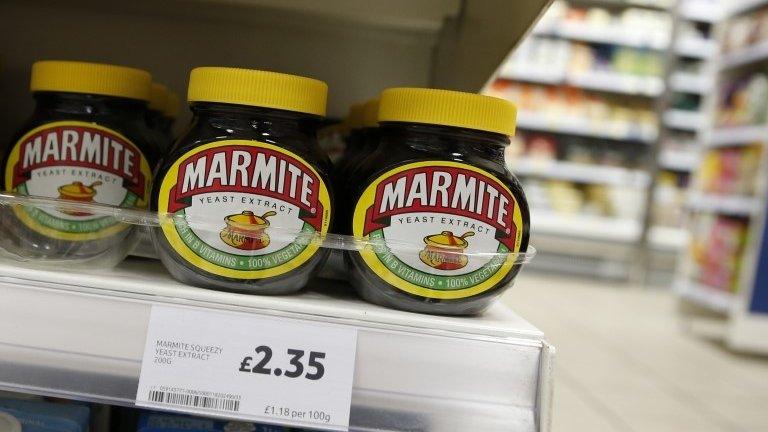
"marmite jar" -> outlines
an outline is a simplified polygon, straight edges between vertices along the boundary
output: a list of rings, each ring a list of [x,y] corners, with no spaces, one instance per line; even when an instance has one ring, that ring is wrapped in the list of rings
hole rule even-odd
[[[151,207],[159,213],[161,224],[151,235],[163,263],[175,278],[186,283],[207,288],[269,294],[289,293],[302,289],[327,257],[327,251],[320,248],[320,239],[328,230],[333,212],[329,184],[330,161],[317,144],[315,131],[326,110],[327,85],[319,80],[271,72],[231,68],[203,67],[191,71],[188,93],[193,119],[185,134],[178,139],[166,160],[158,169]]]
[[[9,145],[3,149],[4,177],[4,190],[19,195],[62,199],[61,205],[15,205],[4,210],[4,247],[19,255],[50,259],[89,259],[109,256],[118,261],[132,245],[135,229],[105,212],[89,211],[87,204],[101,204],[132,209],[147,208],[149,200],[152,176],[151,170],[160,152],[151,138],[144,119],[151,81],[149,73],[136,69],[112,65],[64,61],[39,61],[32,66],[31,87],[36,103],[34,112]]]
[[[393,88],[382,92],[378,116],[380,139],[379,150],[366,160],[350,183],[358,185],[351,194],[353,208],[350,230],[362,245],[346,255],[353,284],[363,299],[386,306],[416,312],[456,315],[475,314],[483,311],[512,283],[520,268],[520,258],[527,249],[530,225],[529,209],[519,181],[505,168],[504,151],[515,128],[516,108],[507,101],[487,96],[435,89]]]

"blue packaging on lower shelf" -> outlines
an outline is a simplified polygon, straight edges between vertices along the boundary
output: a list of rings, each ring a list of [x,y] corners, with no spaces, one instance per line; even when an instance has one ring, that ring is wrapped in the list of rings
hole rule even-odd
[[[255,432],[296,432],[303,430],[279,426],[259,424],[247,422],[219,420],[184,415],[149,412],[142,412],[139,418],[137,432]]]
[[[76,404],[63,404],[32,400],[22,400],[10,398],[0,398],[0,411],[12,416],[21,424],[23,432],[86,432],[89,426],[90,416],[90,410],[87,406]]]

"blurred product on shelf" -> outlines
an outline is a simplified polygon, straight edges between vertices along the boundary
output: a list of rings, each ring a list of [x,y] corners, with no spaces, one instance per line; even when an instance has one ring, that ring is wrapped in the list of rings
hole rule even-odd
[[[621,98],[587,92],[577,88],[562,86],[545,87],[502,80],[497,80],[491,86],[487,93],[491,95],[514,101],[519,105],[519,128],[527,129],[526,116],[534,116],[538,118],[549,119],[555,127],[571,123],[605,133],[607,131],[623,135],[655,135],[657,131],[657,117],[649,105]]]
[[[747,235],[748,223],[746,219],[736,218],[708,213],[697,213],[692,219],[690,224],[691,236],[690,248],[691,268],[690,278],[705,285],[734,293],[738,287],[738,277],[741,260]]]
[[[505,155],[508,166],[514,171],[517,165],[521,162],[561,161],[587,165],[598,165],[602,167],[623,167],[629,169],[641,168],[647,160],[646,150],[639,146],[614,145],[598,140],[566,135],[518,131],[505,151]]]
[[[614,185],[589,184],[560,180],[546,180],[526,178],[522,182],[534,214],[542,213],[553,213],[565,216],[581,215],[606,217],[620,219],[638,219],[642,213],[644,192],[642,188]]]
[[[757,44],[768,38],[768,7],[767,7],[739,15],[729,20],[726,30],[722,48],[724,53],[731,53],[736,52]]]
[[[614,43],[641,46],[648,46],[659,49],[668,45],[671,32],[672,19],[667,12],[638,7],[630,7],[619,10],[594,6],[582,6],[562,1],[554,1],[544,18],[536,27],[536,33],[557,35],[562,37],[592,41],[600,43]],[[607,7],[612,3],[622,3],[618,2],[608,2]]]
[[[705,153],[702,159],[697,176],[694,178],[693,189],[705,193],[720,195],[754,196],[756,181],[761,158],[762,146],[756,143],[755,145],[713,149]]]
[[[85,432],[89,430],[90,416],[90,408],[82,404],[66,404],[47,402],[35,400],[25,400],[14,398],[0,398],[0,413],[5,414],[7,422],[12,423],[9,418],[15,419],[23,428],[17,432]],[[4,419],[0,418],[0,426]]]
[[[593,45],[577,42],[539,37],[532,37],[522,43],[505,66],[502,75],[515,78],[557,82],[566,78],[566,74],[571,74],[571,81],[577,83],[580,75],[590,73],[607,72],[644,77],[659,77],[663,71],[663,55],[657,51],[610,45]]]
[[[765,122],[768,111],[768,76],[762,72],[757,72],[746,75],[741,75],[729,81],[722,83],[720,91],[716,116],[716,126],[743,126],[760,124]]]
[[[656,188],[653,206],[653,216],[654,226],[677,227],[683,226],[685,213],[686,192],[690,175],[687,173],[683,173],[668,171],[661,171],[657,178]]]

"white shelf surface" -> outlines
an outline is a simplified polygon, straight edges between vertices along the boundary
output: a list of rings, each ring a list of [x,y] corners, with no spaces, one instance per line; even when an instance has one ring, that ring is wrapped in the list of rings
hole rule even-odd
[[[561,116],[557,117],[545,115],[535,112],[518,111],[517,120],[517,126],[522,129],[527,129],[608,139],[645,142],[649,143],[653,142],[657,136],[658,131],[640,127],[630,122],[600,121],[574,117]]]
[[[682,171],[686,172],[693,171],[700,161],[700,156],[698,152],[694,150],[686,150],[664,149],[659,153],[659,164],[661,168],[676,171]]]
[[[764,125],[757,125],[753,126],[720,127],[713,129],[709,135],[706,145],[709,147],[715,147],[739,145],[747,145],[765,142],[768,138],[768,128]]]
[[[681,17],[687,20],[706,23],[715,23],[724,18],[725,12],[724,8],[717,2],[704,0],[682,0],[678,6],[678,12]]]
[[[651,246],[658,249],[677,251],[683,249],[688,244],[689,234],[687,230],[678,227],[652,226],[649,231],[648,236],[648,240]]]
[[[704,194],[697,191],[689,191],[688,195],[687,204],[688,208],[698,211],[718,213],[735,216],[741,216],[748,217],[754,215],[760,210],[761,200],[755,197],[731,195],[722,195]]]
[[[669,44],[669,35],[658,32],[628,32],[626,28],[618,25],[614,25],[596,26],[578,22],[562,22],[545,27],[540,27],[534,28],[534,34],[545,36],[554,36],[566,39],[588,42],[660,50],[666,49]]]
[[[738,51],[722,55],[719,64],[720,68],[723,69],[732,68],[762,61],[768,59],[768,40],[764,40],[753,45],[742,49]]]
[[[532,67],[519,64],[511,64],[501,69],[500,77],[505,79],[543,84],[562,84],[589,90],[621,94],[636,95],[642,95],[652,97],[657,96],[664,91],[664,82],[660,77],[652,76],[642,76],[606,71],[590,71],[575,73],[569,73],[559,70],[547,70],[547,66]]]
[[[700,94],[704,94],[710,91],[714,88],[714,81],[712,77],[699,73],[694,73],[677,71],[670,74],[670,87],[673,91],[687,93]]]
[[[602,184],[643,188],[649,183],[649,176],[646,172],[618,167],[596,165],[554,160],[541,160],[522,158],[511,163],[509,169],[516,175],[541,177],[550,179],[565,180],[581,183]]]
[[[680,280],[675,283],[674,290],[681,298],[718,313],[728,313],[734,301],[735,297],[733,293],[706,285],[690,280]]]
[[[718,49],[717,41],[711,39],[707,39],[699,37],[685,37],[677,41],[675,45],[675,52],[679,55],[704,60],[712,58],[717,55]]]
[[[311,290],[295,296],[259,296],[219,292],[189,287],[171,279],[156,260],[129,259],[113,270],[93,273],[33,269],[0,262],[0,367],[0,389],[127,405],[134,404],[150,309],[156,304],[238,311],[260,316],[272,316],[309,322],[328,322],[355,328],[358,332],[358,347],[352,399],[351,429],[358,430],[415,430],[446,431],[459,429],[547,431],[552,351],[540,331],[502,305],[495,305],[481,317],[442,317],[401,312],[370,305],[352,297],[347,286],[327,279],[316,282]]]
[[[531,218],[532,224],[531,231],[534,236],[538,234],[557,235],[561,236],[619,243],[631,243],[639,240],[641,229],[639,222],[632,219],[623,219],[586,215],[572,215],[534,210]]]
[[[594,90],[635,95],[657,96],[663,92],[664,88],[664,82],[660,77],[652,76],[641,76],[605,71],[591,71],[571,74],[567,78],[567,84],[577,87]]]
[[[699,112],[675,109],[670,109],[663,113],[663,120],[665,125],[672,128],[691,131],[697,131],[705,124],[703,114]]]

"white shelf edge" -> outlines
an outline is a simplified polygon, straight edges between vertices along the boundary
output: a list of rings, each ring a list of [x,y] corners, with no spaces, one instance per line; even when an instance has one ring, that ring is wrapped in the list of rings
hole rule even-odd
[[[531,219],[532,223],[531,231],[534,238],[538,234],[554,235],[568,237],[620,243],[632,243],[639,240],[641,231],[639,222],[632,219],[623,219],[597,216],[560,214],[547,211],[538,211],[534,209]]]
[[[679,3],[679,13],[682,18],[691,21],[706,23],[715,23],[721,20],[725,17],[725,11],[723,7],[717,5],[712,2],[697,0],[684,0]],[[713,6],[718,10],[712,10]]]
[[[670,80],[670,89],[674,91],[683,93],[704,94],[710,91],[714,88],[714,81],[711,77],[701,73],[693,73],[678,71],[671,73]]]
[[[661,150],[659,157],[659,164],[661,168],[676,171],[693,171],[699,163],[699,156],[698,152],[689,151]]]
[[[688,198],[686,204],[688,208],[696,211],[717,213],[735,216],[740,216],[749,217],[755,214],[760,210],[761,202],[759,198],[744,196],[703,194],[699,192],[690,190],[688,194]]]
[[[663,121],[666,126],[677,129],[692,131],[697,131],[704,126],[705,122],[703,114],[699,112],[676,109],[670,109],[663,113]]]
[[[534,112],[518,111],[517,118],[517,127],[521,129],[528,129],[599,138],[642,142],[647,144],[655,141],[658,131],[651,132],[633,129],[632,124],[628,122],[619,123],[610,121],[601,121],[571,117],[551,117]]]
[[[698,37],[685,37],[678,40],[675,44],[675,53],[682,56],[705,60],[710,59],[716,56],[718,51],[718,45],[715,40]]]
[[[504,79],[551,85],[568,85],[588,90],[611,93],[654,97],[660,95],[664,90],[664,82],[660,77],[652,76],[643,76],[604,71],[591,71],[576,73],[567,73],[562,71],[548,72],[539,68],[527,67],[521,67],[515,64],[504,67],[499,77]]]
[[[737,145],[749,145],[755,143],[761,143],[768,140],[768,127],[764,125],[757,125],[753,126],[720,127],[713,129],[709,134],[708,138],[704,144],[708,147],[717,147]]]
[[[712,287],[690,280],[680,280],[674,284],[674,291],[682,298],[713,311],[725,314],[729,312],[735,300],[735,295],[730,292]]]
[[[677,251],[684,249],[688,243],[689,239],[689,232],[683,228],[677,227],[652,226],[649,231],[649,242],[654,248]]]
[[[426,334],[403,322],[386,325],[364,311],[347,311],[339,304],[331,316],[320,310],[330,302],[341,301],[353,309],[368,308],[345,300],[337,293],[324,294],[311,291],[300,295],[272,297],[243,295],[192,288],[175,282],[160,270],[157,262],[129,260],[114,270],[89,274],[36,269],[0,264],[0,328],[14,328],[14,332],[0,332],[0,388],[11,388],[32,393],[74,398],[99,402],[130,404],[134,401],[150,310],[156,304],[243,312],[260,316],[350,326],[358,329],[357,361],[352,401],[352,427],[357,430],[397,430],[393,422],[400,421],[417,430],[419,420],[442,423],[440,430],[451,429],[436,415],[456,409],[452,420],[461,423],[478,421],[485,424],[484,430],[502,430],[490,426],[510,419],[522,430],[533,432],[536,416],[548,414],[536,402],[550,371],[541,369],[551,349],[539,331],[502,305],[495,305],[489,317],[448,318],[466,329],[449,330],[438,324]],[[467,380],[460,367],[472,368],[478,354],[484,356],[485,373]],[[447,319],[393,311],[407,320]],[[498,318],[501,333],[482,328],[489,318],[494,321]],[[424,361],[424,351],[436,356],[432,361]],[[341,318],[351,312],[359,319]],[[480,333],[466,332],[470,327],[477,327]],[[487,421],[472,415],[489,416]]]
[[[538,160],[526,158],[522,158],[508,164],[510,171],[519,176],[532,176],[562,180],[568,180],[581,183],[603,184],[621,186],[628,186],[641,188],[648,185],[650,178],[646,172],[639,170],[632,170],[620,167],[604,166],[596,164],[587,164],[553,160]]]

